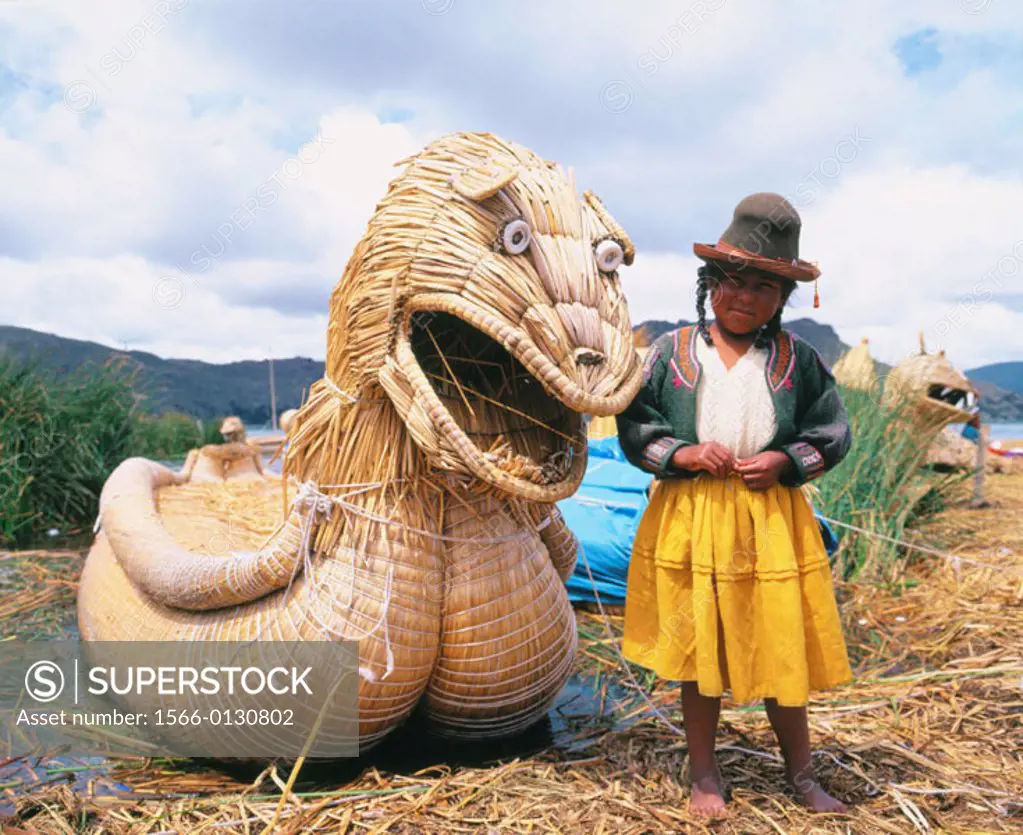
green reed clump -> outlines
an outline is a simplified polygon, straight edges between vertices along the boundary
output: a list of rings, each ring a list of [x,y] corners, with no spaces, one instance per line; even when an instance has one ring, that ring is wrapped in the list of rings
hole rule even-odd
[[[207,443],[204,432],[197,420],[185,414],[173,412],[157,416],[139,414],[135,429],[135,442],[133,454],[158,460],[180,457],[193,448],[200,447]]]
[[[202,430],[201,445],[218,444],[224,443],[224,438],[220,431],[220,428],[226,418],[222,416],[207,420],[202,422]]]
[[[922,425],[913,412],[912,403],[889,406],[878,403],[878,398],[862,391],[843,388],[842,393],[852,426],[853,443],[848,456],[817,485],[820,491],[819,510],[826,516],[899,541],[911,539],[910,529],[943,508],[950,493],[964,478],[964,474],[939,474],[922,467],[927,451],[940,429]],[[841,546],[836,557],[842,575],[849,580],[868,570],[886,573],[905,552],[896,545],[877,538],[839,527]]]
[[[4,360],[0,362],[0,543],[21,543],[50,527],[65,531],[91,521],[97,511],[99,491],[113,467],[131,453],[137,400],[133,390],[133,375],[123,366],[111,364],[99,369],[84,368],[57,381],[31,367]]]
[[[196,421],[183,415],[167,415],[157,418],[145,414],[134,386],[137,370],[123,361],[112,361],[101,367],[87,365],[69,375],[51,376],[31,366],[0,358],[0,545],[24,545],[52,527],[64,534],[90,526],[97,514],[100,490],[113,469],[126,458],[138,455],[154,458],[176,457],[203,443]]]

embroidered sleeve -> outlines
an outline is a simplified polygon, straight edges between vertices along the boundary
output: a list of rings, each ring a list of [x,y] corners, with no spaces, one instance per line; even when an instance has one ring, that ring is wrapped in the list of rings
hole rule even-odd
[[[796,423],[796,437],[781,448],[792,459],[793,467],[781,482],[791,486],[802,484],[820,476],[837,465],[847,455],[852,439],[850,427],[845,408],[833,376],[818,354],[805,342],[798,342],[800,355]]]
[[[660,394],[672,355],[670,338],[661,337],[651,348],[644,362],[644,383],[634,400],[626,410],[616,418],[619,440],[626,457],[633,465],[656,476],[689,476],[694,474],[674,468],[670,463],[675,451],[687,443],[672,436],[672,426],[664,414],[660,400]]]

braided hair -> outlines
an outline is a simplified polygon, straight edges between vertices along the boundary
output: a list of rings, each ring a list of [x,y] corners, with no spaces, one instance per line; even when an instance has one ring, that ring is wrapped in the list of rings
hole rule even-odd
[[[698,268],[698,280],[696,290],[696,305],[698,317],[697,328],[705,343],[709,346],[713,346],[713,340],[707,324],[706,307],[706,300],[712,285],[717,286],[718,278],[713,273],[709,265],[704,264]]]
[[[707,298],[727,275],[716,263],[708,262],[698,268],[698,280],[696,288],[697,328],[706,345],[713,346],[713,340],[707,324],[706,303]],[[782,310],[795,288],[795,281],[782,281],[782,301],[771,320],[761,327],[754,342],[754,348],[767,348],[780,331]]]

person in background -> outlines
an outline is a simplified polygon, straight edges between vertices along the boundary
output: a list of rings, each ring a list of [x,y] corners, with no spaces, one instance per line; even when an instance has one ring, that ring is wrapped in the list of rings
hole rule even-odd
[[[964,426],[961,434],[968,440],[977,443],[979,442],[981,421],[979,411],[979,407],[974,407],[974,413],[972,418]]]
[[[221,435],[224,439],[225,443],[242,443],[246,442],[247,433],[244,424],[238,416],[229,416],[223,421],[220,430]]]

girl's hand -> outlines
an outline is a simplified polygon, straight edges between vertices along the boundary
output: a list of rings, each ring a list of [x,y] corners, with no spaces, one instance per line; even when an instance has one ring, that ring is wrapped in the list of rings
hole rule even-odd
[[[676,468],[694,471],[702,470],[719,477],[724,477],[732,471],[735,461],[731,452],[721,444],[716,442],[708,442],[679,448],[673,455],[672,463]]]
[[[791,465],[791,459],[782,451],[765,451],[749,458],[736,460],[734,467],[735,471],[739,473],[748,487],[755,490],[765,490],[772,486],[776,485]]]

